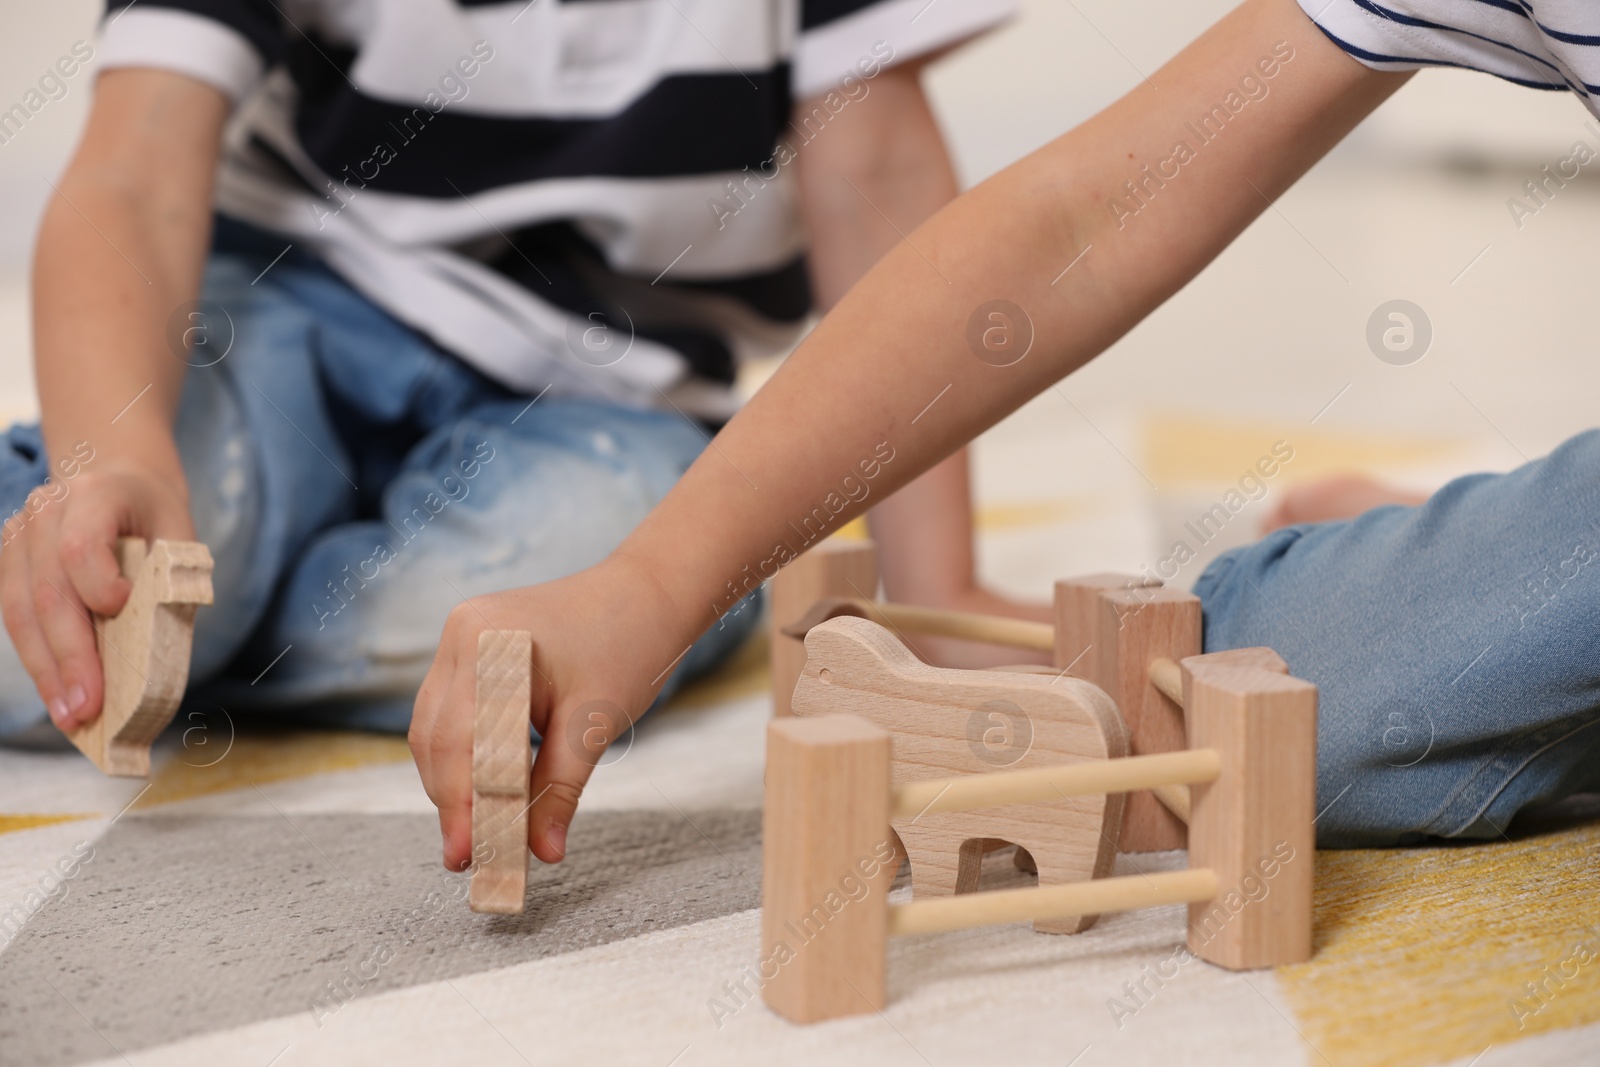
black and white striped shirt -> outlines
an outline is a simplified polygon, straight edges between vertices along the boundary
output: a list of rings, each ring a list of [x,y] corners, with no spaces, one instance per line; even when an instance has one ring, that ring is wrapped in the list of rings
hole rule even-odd
[[[1482,71],[1526,87],[1575,92],[1592,113],[1600,114],[1600,4],[1592,0],[1366,0],[1299,0],[1303,9],[1329,38],[1358,60],[1375,69],[1406,70],[1430,66],[1449,66]]]
[[[978,33],[1010,16],[1012,0],[126,0],[113,0],[101,32],[100,69],[156,66],[218,86],[238,104],[226,136],[216,207],[317,251],[335,271],[388,311],[507,386],[653,406],[667,399],[685,411],[719,420],[732,412],[735,362],[793,344],[810,307],[792,161],[842,112],[870,92],[872,77],[893,64]],[[820,95],[822,106],[792,125],[793,101]]]

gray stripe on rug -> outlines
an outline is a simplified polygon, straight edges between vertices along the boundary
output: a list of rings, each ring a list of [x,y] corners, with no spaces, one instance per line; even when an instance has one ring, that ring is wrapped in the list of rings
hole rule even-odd
[[[349,999],[547,957],[759,907],[759,811],[706,812],[604,812],[579,816],[572,827],[567,860],[558,866],[530,865],[527,912],[520,916],[475,916],[465,904],[466,876],[446,873],[439,864],[437,820],[432,816],[335,814],[231,817],[160,815],[128,816],[109,831],[67,887],[34,916],[0,958],[0,1066],[52,1067],[113,1055],[304,1010],[326,1025]]]

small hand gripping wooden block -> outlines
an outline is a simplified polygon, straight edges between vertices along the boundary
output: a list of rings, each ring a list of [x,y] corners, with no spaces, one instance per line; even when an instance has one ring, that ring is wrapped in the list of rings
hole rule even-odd
[[[1128,735],[1107,694],[1080,679],[1024,674],[935,668],[919,660],[885,629],[868,620],[845,616],[825,621],[807,633],[805,669],[794,692],[793,709],[797,716],[844,714],[862,717],[893,735],[893,786],[959,774],[983,774],[1126,756]],[[914,897],[943,896],[977,890],[982,854],[996,841],[1016,844],[1029,853],[1044,885],[1058,885],[1107,876],[1115,856],[1124,794],[1084,796],[984,810],[937,813],[895,820],[893,826],[910,860]],[[1092,915],[1037,921],[1038,932],[1073,933],[1087,928],[1096,919]]]
[[[66,735],[105,773],[116,776],[145,777],[150,773],[150,747],[173,718],[183,696],[188,678],[196,607],[213,603],[212,575],[213,561],[204,543],[158,540],[151,545],[138,538],[120,538],[115,550],[121,572],[134,586],[124,607],[115,617],[93,617],[105,684],[101,715]]]
[[[532,682],[532,637],[530,631],[481,631],[477,654],[472,776],[472,875],[468,903],[473,912],[520,914],[524,909],[528,856],[527,830],[532,759],[530,733]]]

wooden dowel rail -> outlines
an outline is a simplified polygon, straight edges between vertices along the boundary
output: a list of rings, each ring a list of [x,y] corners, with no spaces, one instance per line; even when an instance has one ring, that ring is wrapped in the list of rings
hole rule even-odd
[[[813,627],[832,618],[847,614],[870,619],[900,634],[915,634],[963,639],[1048,653],[1054,650],[1055,628],[1049,624],[971,613],[950,611],[917,606],[849,598],[828,598],[817,602],[803,617],[781,630],[784,635],[801,638]]]
[[[1181,709],[1183,706],[1182,677],[1181,670],[1178,664],[1170,659],[1158,658],[1149,663],[1148,671],[1151,684]]]
[[[895,788],[891,800],[891,819],[914,818],[928,814],[1049,801],[1065,797],[1128,792],[1162,786],[1212,782],[1220,775],[1220,754],[1214,749],[1191,750],[1111,760],[1102,760],[1017,771],[924,780]]]
[[[887,932],[892,935],[936,933],[986,925],[1132,910],[1164,905],[1207,901],[1216,897],[1220,888],[1215,872],[1204,868],[1112,878],[1055,886],[971,893],[891,905]]]
[[[1191,795],[1187,786],[1174,784],[1154,786],[1151,791],[1162,805],[1186,825],[1190,822],[1191,810]]]

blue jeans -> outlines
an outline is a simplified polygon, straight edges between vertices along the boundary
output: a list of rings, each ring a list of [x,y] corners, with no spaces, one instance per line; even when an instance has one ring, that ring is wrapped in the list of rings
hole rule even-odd
[[[1276,648],[1294,674],[1320,686],[1317,841],[1328,848],[1410,844],[1432,837],[1497,838],[1518,810],[1600,788],[1600,431],[1587,431],[1512,473],[1459,477],[1419,507],[1381,506],[1353,520],[1286,528],[1213,561],[1194,587],[1204,610],[1206,651],[1261,645]]]
[[[287,241],[227,220],[219,220],[202,296],[227,313],[208,312],[206,343],[194,349],[175,427],[199,535],[214,555],[215,604],[198,611],[190,696],[235,711],[258,709],[339,726],[403,732],[450,609],[466,597],[559,578],[602,560],[666,493],[706,445],[705,433],[678,414],[513,395],[392,318],[297,248],[266,269]],[[36,426],[13,427],[0,451],[0,515],[12,512],[48,473]],[[662,696],[712,666],[753,631],[759,609],[742,603],[698,642],[675,669]],[[42,720],[45,712],[8,641],[0,641],[0,734],[22,731]]]

